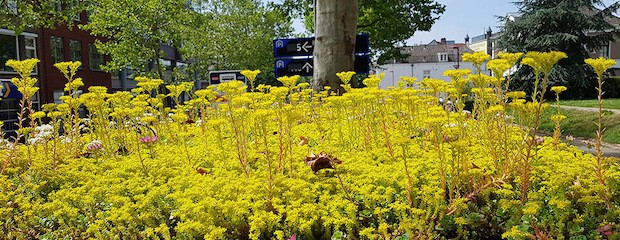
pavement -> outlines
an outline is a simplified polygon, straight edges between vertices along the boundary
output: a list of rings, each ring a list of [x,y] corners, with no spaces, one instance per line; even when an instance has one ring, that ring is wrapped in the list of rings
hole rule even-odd
[[[596,155],[596,149],[595,145],[596,143],[596,139],[591,139],[579,138],[575,137],[575,139],[570,144],[576,146],[585,152],[590,153]],[[603,150],[603,156],[620,158],[620,144],[603,143],[602,152]],[[598,112],[598,108],[579,107],[573,106],[559,106],[563,109],[591,112]],[[608,109],[604,108],[601,110],[611,112],[614,114],[620,114],[620,110],[616,109]],[[566,142],[566,135],[561,138]]]
[[[571,106],[567,106],[561,105],[560,107],[563,109],[569,110],[573,110],[591,112],[598,112],[598,108],[582,107]],[[614,114],[620,114],[620,110],[618,109],[610,109],[604,108],[601,110],[611,112]]]
[[[575,139],[569,144],[577,147],[584,152],[596,155],[597,151],[596,150],[596,140],[594,139],[575,138]],[[603,156],[608,157],[613,157],[620,158],[620,145],[615,144],[603,143],[602,148]],[[565,136],[561,138],[565,141],[563,142],[568,142]]]

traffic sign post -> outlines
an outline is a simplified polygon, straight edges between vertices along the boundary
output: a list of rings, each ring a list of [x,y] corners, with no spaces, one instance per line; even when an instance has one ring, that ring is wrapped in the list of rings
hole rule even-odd
[[[279,59],[274,62],[276,76],[289,76],[293,75],[308,76],[313,76],[313,58],[303,58],[301,59]],[[370,60],[368,55],[356,55],[354,65],[354,71],[359,74],[368,74],[370,70],[369,65]]]
[[[278,39],[274,40],[274,55],[276,58],[274,66],[276,77],[283,76],[299,75],[302,76],[313,76],[313,55],[315,38],[296,38],[294,39]],[[354,70],[359,74],[365,74],[369,73],[369,66],[370,60],[368,55],[369,53],[369,34],[358,34],[356,38]]]
[[[315,38],[296,38],[294,39],[278,39],[274,40],[274,56],[277,58],[286,58],[300,56],[312,56],[314,50],[314,46]],[[356,54],[369,54],[369,34],[358,34],[356,38],[356,42],[355,51]]]

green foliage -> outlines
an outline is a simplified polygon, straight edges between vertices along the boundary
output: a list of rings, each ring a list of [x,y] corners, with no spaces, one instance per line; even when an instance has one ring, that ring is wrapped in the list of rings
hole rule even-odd
[[[428,31],[434,23],[445,10],[445,6],[432,0],[359,0],[359,8],[358,27],[357,32],[362,33],[368,33],[370,36],[370,47],[374,54],[379,55],[379,64],[401,55],[398,46],[403,43],[412,36],[417,31]],[[314,32],[314,16],[312,2],[311,0],[285,0],[282,6],[285,9],[294,17],[299,17],[303,16],[304,25],[309,32]]]
[[[198,0],[193,2],[195,12],[192,16],[191,22],[182,27],[185,41],[180,50],[185,58],[192,59],[190,67],[196,70],[199,76],[207,76],[208,70],[237,70],[246,68],[259,69],[268,75],[273,75],[273,39],[286,36],[292,31],[291,24],[287,15],[281,9],[257,0],[228,0],[224,1],[210,0]]]
[[[71,25],[75,16],[85,9],[86,5],[90,4],[90,1],[62,0],[2,0],[0,3],[0,27],[13,30],[18,34],[28,28],[37,28],[41,27],[50,28],[54,28],[58,24],[64,23]]]
[[[159,78],[163,77],[163,69],[158,59],[164,57],[159,44],[168,44],[179,47],[181,43],[181,27],[188,22],[190,14],[186,0],[102,0],[88,7],[91,13],[89,23],[83,26],[85,30],[90,30],[93,35],[101,37],[107,40],[97,42],[98,50],[111,57],[111,61],[107,62],[104,69],[108,71],[117,71],[128,67],[140,73],[147,72],[146,66],[149,61],[154,65],[153,69]]]
[[[256,0],[231,0],[223,1],[197,0],[189,2],[185,0],[164,1],[160,0],[102,0],[88,9],[92,12],[90,23],[82,27],[91,31],[93,35],[104,37],[105,41],[98,42],[97,46],[103,53],[111,56],[111,60],[106,65],[105,70],[116,71],[129,67],[139,75],[147,74],[162,79],[163,67],[157,59],[164,58],[160,45],[166,44],[177,48],[190,65],[182,70],[176,69],[174,74],[176,80],[207,79],[210,70],[237,70],[246,67],[260,69],[264,72],[273,72],[272,39],[286,35],[291,31],[289,20],[280,9]]]
[[[598,108],[598,100],[596,99],[589,99],[587,100],[569,100],[561,101],[560,103],[561,105],[572,106],[583,107],[594,108]],[[603,106],[601,106],[605,109],[620,109],[620,99],[616,98],[607,98],[603,99]]]
[[[591,139],[596,138],[596,125],[593,124],[597,118],[595,112],[591,112],[572,110],[560,110],[561,114],[567,116],[567,119],[561,123],[561,127],[563,135],[569,135]],[[619,115],[604,111],[603,118],[603,125],[606,126],[603,135],[603,140],[608,143],[616,144],[620,144],[620,117]],[[553,131],[555,126],[553,121],[550,118],[558,112],[555,108],[551,108],[544,112],[541,121],[541,130],[549,132]],[[560,104],[564,104],[563,100]]]
[[[616,18],[612,15],[620,6],[619,1],[606,7],[598,0],[525,0],[516,2],[521,15],[514,21],[502,18],[506,23],[503,34],[501,35],[498,43],[500,48],[510,52],[545,51],[553,50],[567,52],[568,58],[560,61],[551,73],[550,85],[564,85],[568,87],[568,96],[572,98],[595,97],[594,87],[595,75],[591,69],[584,63],[584,59],[588,57],[587,49],[596,49],[614,40],[613,36],[620,36],[620,29],[605,20],[609,17]],[[527,83],[534,77],[532,70],[528,68],[521,68],[515,73],[513,88],[530,91],[532,86]],[[598,11],[597,7],[605,7]]]

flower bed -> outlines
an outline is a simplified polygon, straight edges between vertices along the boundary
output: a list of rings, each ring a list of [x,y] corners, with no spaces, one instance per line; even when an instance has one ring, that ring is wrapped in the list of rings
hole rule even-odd
[[[161,79],[137,78],[139,89],[108,94],[106,88],[94,87],[78,98],[67,96],[62,104],[46,104],[41,112],[25,113],[40,130],[24,127],[17,132],[28,144],[5,143],[0,153],[4,156],[0,178],[0,230],[6,238],[86,239],[198,238],[213,239],[423,239],[431,238],[516,239],[539,238],[589,239],[619,237],[620,170],[616,161],[587,154],[556,139],[537,137],[536,131],[541,111],[548,106],[540,99],[544,92],[525,101],[525,93],[501,91],[507,80],[461,70],[447,71],[453,82],[427,79],[418,82],[422,89],[412,89],[415,78],[403,78],[399,86],[390,90],[377,90],[379,76],[364,81],[368,88],[352,89],[345,78],[343,86],[348,92],[340,96],[331,96],[329,89],[314,93],[306,83],[296,84],[297,77],[283,78],[284,87],[258,86],[254,92],[246,92],[246,86],[237,81],[219,84],[218,88],[225,96],[210,88],[196,91],[190,101],[178,103],[171,109],[163,106],[164,97],[175,99],[192,88],[184,84],[167,86],[170,95],[158,94]],[[491,60],[488,66],[502,73],[519,59],[518,55],[503,55],[502,61]],[[70,64],[59,66],[68,78],[67,91],[75,91],[80,85]],[[438,97],[448,95],[454,100],[453,110],[437,105]],[[483,55],[473,54],[463,58],[479,65],[489,58]],[[532,65],[554,56],[526,55],[527,62]],[[83,105],[89,110],[89,119],[85,121],[77,117],[78,106]],[[516,124],[505,110],[508,103],[521,116]],[[462,112],[466,97],[475,101],[472,113]],[[473,80],[474,89],[465,97],[462,89]],[[542,82],[546,83],[545,67],[540,67]],[[65,131],[62,135],[57,131],[62,123]]]

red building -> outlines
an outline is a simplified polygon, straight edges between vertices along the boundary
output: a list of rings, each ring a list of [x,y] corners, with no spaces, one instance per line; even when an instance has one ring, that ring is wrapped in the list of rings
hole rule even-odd
[[[111,74],[102,71],[100,67],[105,63],[106,58],[98,52],[94,44],[97,38],[91,35],[86,31],[79,29],[78,24],[86,24],[87,16],[85,12],[76,17],[72,29],[62,24],[54,29],[27,30],[17,36],[14,31],[0,28],[0,84],[4,87],[0,92],[0,121],[4,121],[3,131],[12,132],[15,128],[19,106],[19,99],[21,95],[9,80],[14,77],[18,77],[16,72],[5,65],[7,60],[12,59],[24,60],[30,58],[37,58],[41,60],[32,75],[37,78],[40,91],[33,98],[33,107],[39,109],[43,103],[59,103],[59,97],[64,94],[64,86],[67,81],[59,70],[53,64],[64,61],[81,61],[82,65],[78,72],[76,77],[81,77],[85,85],[79,89],[86,93],[89,86],[105,86],[111,89]]]
[[[59,102],[59,97],[63,95],[64,91],[64,86],[67,81],[59,70],[54,65],[54,63],[65,61],[82,61],[82,66],[78,71],[77,76],[82,78],[85,85],[80,89],[85,92],[91,86],[104,86],[111,89],[111,74],[105,72],[101,70],[101,65],[105,64],[105,57],[98,52],[94,44],[97,38],[93,36],[87,31],[79,29],[78,24],[86,24],[87,16],[83,11],[79,16],[76,16],[74,25],[71,29],[63,25],[59,26],[54,29],[42,29],[38,30],[38,44],[41,74],[39,79],[41,83],[41,99],[43,103]]]

